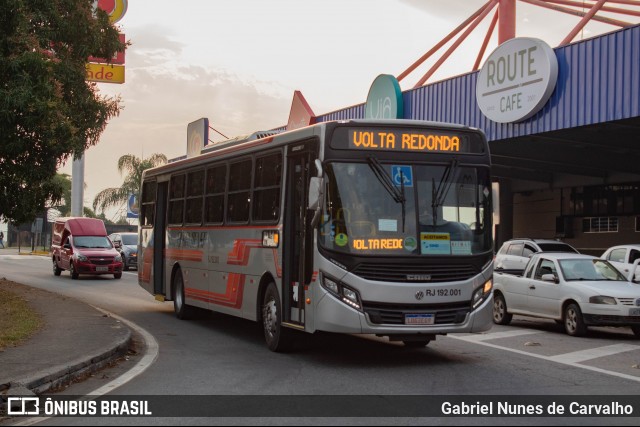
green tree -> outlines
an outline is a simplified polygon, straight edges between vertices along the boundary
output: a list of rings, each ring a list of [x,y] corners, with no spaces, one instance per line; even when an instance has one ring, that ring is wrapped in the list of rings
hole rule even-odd
[[[130,154],[121,156],[118,162],[118,170],[122,176],[126,171],[126,175],[123,184],[117,188],[108,188],[100,192],[95,196],[93,204],[94,211],[99,209],[102,211],[109,207],[117,207],[122,205],[127,202],[130,195],[133,194],[139,197],[141,186],[143,172],[147,169],[167,163],[167,157],[163,154],[154,154],[144,160]]]
[[[120,112],[120,98],[100,96],[96,84],[86,81],[86,63],[89,56],[108,58],[127,47],[119,41],[117,29],[109,23],[107,14],[103,10],[92,11],[93,0],[4,0],[0,9],[0,218],[16,223],[30,222],[50,202],[60,200],[63,190],[55,178],[57,168],[71,157],[80,158],[87,147],[96,144],[109,119]]]

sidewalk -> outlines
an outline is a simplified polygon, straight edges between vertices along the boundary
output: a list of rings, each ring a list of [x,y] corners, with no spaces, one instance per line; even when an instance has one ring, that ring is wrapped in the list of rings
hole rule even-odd
[[[102,367],[126,353],[131,339],[131,332],[127,326],[96,309],[75,299],[20,284],[12,285],[3,284],[3,289],[7,289],[27,300],[30,306],[42,316],[44,326],[35,335],[17,347],[0,351],[0,397],[30,395],[44,392],[73,381]],[[15,249],[4,250],[0,248],[0,278],[2,278],[2,258],[20,256]]]

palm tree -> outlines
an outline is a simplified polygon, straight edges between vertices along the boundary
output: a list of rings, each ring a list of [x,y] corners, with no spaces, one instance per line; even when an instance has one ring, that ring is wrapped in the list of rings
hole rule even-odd
[[[123,184],[118,188],[108,188],[98,193],[95,197],[93,203],[94,210],[100,209],[102,211],[109,207],[117,207],[127,202],[131,194],[139,196],[141,187],[142,175],[144,170],[167,163],[167,157],[163,154],[154,154],[144,160],[130,154],[121,156],[118,162],[118,170],[121,175],[126,172],[126,175]]]

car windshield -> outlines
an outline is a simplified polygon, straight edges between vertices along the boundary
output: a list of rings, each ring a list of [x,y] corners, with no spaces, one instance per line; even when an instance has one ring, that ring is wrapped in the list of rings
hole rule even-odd
[[[601,281],[605,280],[616,281],[627,281],[624,276],[610,264],[606,261],[597,259],[568,259],[564,260],[560,260],[559,264],[566,281]]]
[[[122,244],[125,245],[137,245],[137,234],[123,234],[122,236],[121,234],[122,240]]]
[[[105,236],[78,236],[73,238],[75,248],[104,248],[108,249],[113,247],[109,239]]]
[[[326,248],[337,252],[361,255],[411,255],[415,256],[442,255],[462,256],[483,253],[491,250],[491,214],[490,203],[491,191],[488,170],[454,164],[443,165],[411,164],[387,164],[370,159],[362,163],[333,162],[327,165],[326,172],[328,177],[324,210],[320,228],[321,244]]]

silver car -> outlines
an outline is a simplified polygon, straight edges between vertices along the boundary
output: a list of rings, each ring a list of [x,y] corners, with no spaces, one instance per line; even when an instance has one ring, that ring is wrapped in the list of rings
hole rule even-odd
[[[493,315],[495,323],[505,325],[509,323],[513,314],[551,319],[564,325],[566,333],[573,336],[585,336],[588,326],[629,326],[635,335],[640,338],[640,285],[630,282],[615,268],[608,261],[587,255],[555,253],[540,253],[532,256],[523,276],[500,273],[494,274],[494,308]]]
[[[137,268],[138,250],[137,242],[139,234],[131,232],[124,232],[122,233],[112,233],[109,237],[118,251],[121,253],[123,260],[123,270],[128,270],[131,268]]]

